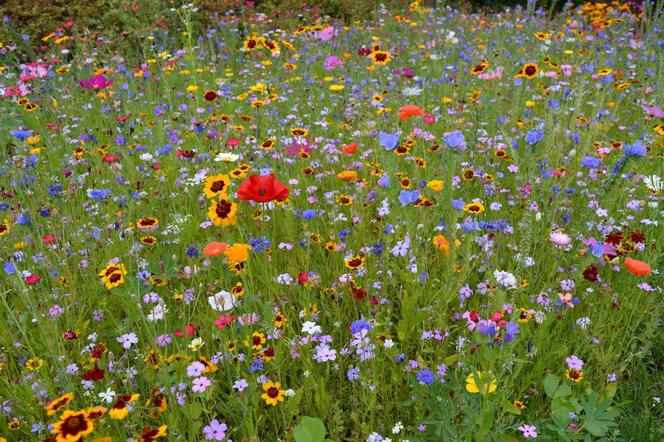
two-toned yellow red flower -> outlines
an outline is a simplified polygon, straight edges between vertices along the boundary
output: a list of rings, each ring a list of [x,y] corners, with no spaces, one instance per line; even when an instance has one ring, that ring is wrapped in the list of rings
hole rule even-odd
[[[207,198],[214,198],[218,196],[222,199],[227,199],[227,195],[228,189],[230,185],[230,179],[228,175],[224,174],[217,174],[219,175],[210,176],[205,179],[204,186],[204,192]]]
[[[123,395],[119,396],[114,404],[109,411],[109,415],[111,419],[118,420],[122,420],[128,415],[129,411],[127,404],[136,401],[140,398],[140,394],[134,394],[132,395]]]
[[[52,416],[58,412],[68,404],[74,397],[73,393],[70,392],[52,400],[45,405],[44,408],[48,416]]]
[[[261,386],[264,392],[261,397],[268,405],[275,406],[280,402],[284,401],[284,395],[285,391],[281,389],[281,384],[277,382],[268,381]]]
[[[237,204],[225,199],[221,199],[217,201],[213,201],[208,210],[208,216],[210,220],[212,220],[215,225],[225,227],[237,224]]]
[[[60,417],[60,420],[53,425],[52,433],[54,433],[56,442],[75,442],[90,434],[94,431],[94,425],[93,421],[85,410],[74,411],[66,409]]]

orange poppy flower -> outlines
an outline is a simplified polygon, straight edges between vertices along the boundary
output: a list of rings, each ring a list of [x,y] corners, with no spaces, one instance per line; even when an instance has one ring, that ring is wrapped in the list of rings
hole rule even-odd
[[[224,242],[219,242],[213,241],[206,245],[203,250],[204,254],[209,257],[217,256],[222,254],[227,248],[228,244]]]
[[[625,260],[624,264],[628,271],[633,274],[639,276],[646,276],[650,274],[652,270],[650,265],[640,260],[634,259],[628,257]]]
[[[414,116],[422,116],[426,113],[423,109],[416,105],[411,104],[407,104],[402,107],[398,112],[399,117],[401,121],[405,121]]]
[[[358,147],[358,144],[356,143],[351,143],[343,148],[342,150],[344,154],[349,155],[355,153]]]

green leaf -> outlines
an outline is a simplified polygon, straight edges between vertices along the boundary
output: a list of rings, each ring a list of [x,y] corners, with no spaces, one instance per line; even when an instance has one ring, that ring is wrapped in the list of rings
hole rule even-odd
[[[586,398],[581,398],[580,402],[583,408],[583,413],[582,418],[583,422],[583,426],[588,432],[594,436],[599,437],[606,435],[611,427],[618,425],[614,420],[621,414],[616,409],[610,408],[611,400],[607,400],[597,404],[598,394],[594,391]]]
[[[293,435],[296,442],[325,442],[326,429],[324,424],[321,419],[304,416],[299,423],[293,430]]]
[[[196,420],[201,416],[202,412],[202,408],[200,404],[198,403],[193,403],[188,407],[189,415],[192,420]]]
[[[567,382],[563,382],[556,390],[553,397],[555,398],[562,397],[567,397],[571,395],[572,391],[570,386]]]
[[[553,398],[559,384],[560,378],[552,374],[548,374],[545,378],[543,382],[544,388],[546,393],[549,397]]]

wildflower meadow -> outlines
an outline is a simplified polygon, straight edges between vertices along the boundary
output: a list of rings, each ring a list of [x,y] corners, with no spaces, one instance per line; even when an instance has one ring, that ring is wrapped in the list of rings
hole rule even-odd
[[[0,48],[0,319],[0,441],[284,441],[307,442],[342,441],[664,441],[664,335],[662,319],[664,99],[664,37],[661,1],[569,4],[556,13],[532,5],[488,13],[416,1],[399,9],[376,4],[374,16],[343,21],[328,17],[279,22],[245,6],[196,21],[197,4],[180,5],[168,11],[178,25],[129,36],[90,30],[72,20],[31,40],[5,17]]]

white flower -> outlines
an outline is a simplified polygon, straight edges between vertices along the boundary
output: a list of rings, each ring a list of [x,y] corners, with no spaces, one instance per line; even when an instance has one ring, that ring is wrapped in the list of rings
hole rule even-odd
[[[226,311],[230,310],[236,306],[236,297],[232,294],[228,292],[222,290],[222,291],[212,296],[208,297],[208,301],[213,310],[218,311]]]
[[[420,95],[422,91],[420,88],[414,87],[406,87],[405,89],[404,87],[403,94],[406,96],[418,96]]]
[[[395,434],[399,434],[404,428],[403,424],[401,422],[397,422],[392,429],[392,433]]]
[[[296,393],[295,390],[291,389],[287,389],[284,393],[285,396],[288,397],[294,397]]]
[[[514,275],[508,272],[498,270],[494,270],[494,277],[501,286],[505,288],[512,289],[516,288],[517,283],[516,279]]]
[[[392,348],[394,345],[394,341],[391,339],[386,339],[384,342],[384,347],[388,349]]]
[[[664,189],[664,185],[662,183],[662,179],[657,175],[650,175],[652,176],[647,176],[643,178],[643,182],[651,193],[659,194]]]
[[[153,156],[151,153],[144,153],[140,155],[140,159],[143,161],[148,162],[152,161],[154,157]]]
[[[103,401],[107,403],[109,403],[113,402],[114,398],[115,398],[116,394],[114,391],[109,388],[104,392],[99,392],[98,397]]]
[[[232,153],[223,152],[218,154],[214,157],[214,161],[219,162],[233,162],[237,161],[240,157],[239,155]]]
[[[150,321],[163,320],[165,313],[169,312],[168,311],[168,307],[162,304],[157,304],[153,309],[151,313],[147,315],[147,320]]]
[[[314,322],[310,321],[306,321],[303,325],[302,329],[302,333],[306,333],[310,335],[313,335],[318,334],[322,332],[322,328],[319,326]]]
[[[589,317],[582,317],[578,319],[577,319],[576,323],[582,330],[586,330],[591,323],[591,321]]]
[[[204,344],[204,340],[203,342],[202,338],[199,337],[192,340],[188,347],[192,350],[194,351],[198,351]]]

